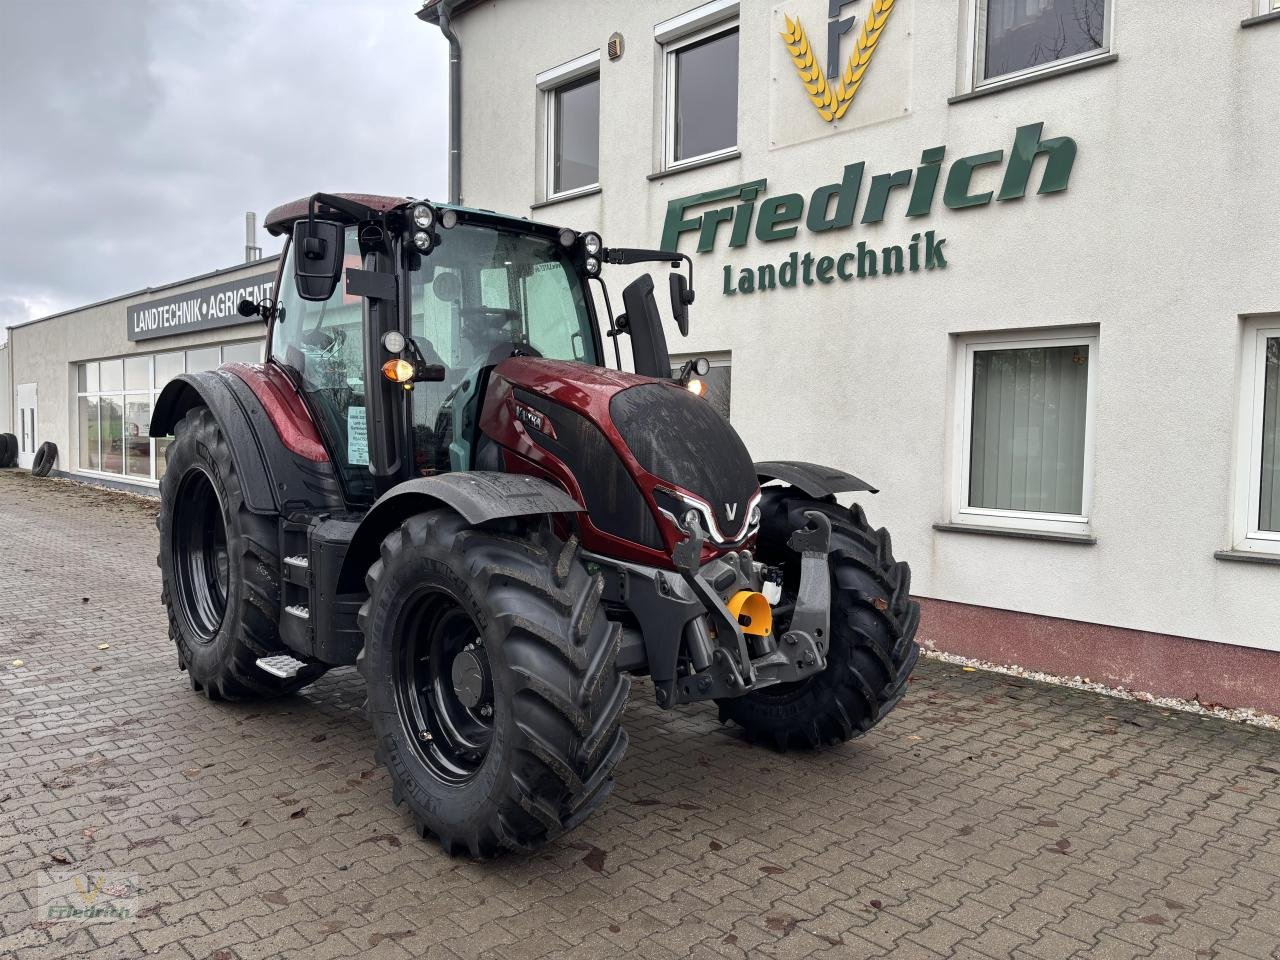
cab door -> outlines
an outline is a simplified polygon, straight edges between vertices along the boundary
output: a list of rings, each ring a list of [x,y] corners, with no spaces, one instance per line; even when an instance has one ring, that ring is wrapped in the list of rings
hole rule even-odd
[[[37,385],[34,383],[18,384],[15,391],[18,449],[18,467],[29,470],[32,466],[39,442],[37,436]]]

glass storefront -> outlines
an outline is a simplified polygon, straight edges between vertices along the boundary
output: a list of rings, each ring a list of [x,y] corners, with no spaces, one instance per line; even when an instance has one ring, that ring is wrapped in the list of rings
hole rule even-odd
[[[76,373],[77,394],[76,413],[79,470],[118,476],[129,480],[156,481],[163,475],[169,438],[151,439],[148,434],[152,410],[159,392],[178,374],[211,370],[225,362],[261,362],[263,347],[261,339],[155,354],[136,354],[128,357],[80,363]]]

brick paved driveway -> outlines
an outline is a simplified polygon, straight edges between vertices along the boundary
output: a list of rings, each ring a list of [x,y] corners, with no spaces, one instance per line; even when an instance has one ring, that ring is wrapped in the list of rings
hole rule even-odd
[[[189,692],[163,630],[150,503],[5,471],[0,485],[0,957],[391,957],[796,957],[1273,958],[1280,938],[1280,737],[1258,730],[924,662],[901,709],[863,741],[814,756],[785,756],[746,746],[707,709],[669,715],[653,707],[650,688],[640,683],[627,716],[632,742],[612,798],[584,827],[539,855],[480,865],[448,859],[416,836],[389,801],[386,777],[372,762],[358,676],[337,670],[293,700],[266,705],[216,706]],[[139,918],[93,926],[38,922],[32,906],[38,876],[63,860],[76,869],[136,873],[142,885]]]

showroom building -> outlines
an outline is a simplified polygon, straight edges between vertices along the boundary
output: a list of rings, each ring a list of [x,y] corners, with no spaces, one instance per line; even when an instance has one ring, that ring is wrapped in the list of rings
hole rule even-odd
[[[888,526],[926,612],[921,636],[944,650],[1167,694],[1280,711],[1280,280],[1271,264],[1280,239],[1280,196],[1272,174],[1280,133],[1274,65],[1280,61],[1280,0],[1156,5],[1129,0],[662,0],[584,4],[570,0],[429,0],[418,15],[453,39],[458,128],[451,138],[451,199],[601,233],[607,245],[675,248],[693,257],[697,296],[688,339],[667,328],[673,355],[711,359],[713,393],[757,458],[824,461],[866,478],[882,490],[864,503],[873,521]],[[638,268],[605,267],[614,295]]]
[[[270,297],[279,256],[272,256],[174,283],[127,294],[9,328],[7,345],[0,352],[0,384],[6,384],[7,407],[0,409],[0,423],[19,440],[19,467],[29,468],[40,445],[52,441],[58,452],[52,473],[153,495],[164,470],[167,439],[151,439],[148,434],[151,411],[159,391],[178,374],[212,369],[225,362],[261,362],[265,328],[260,320],[247,321],[236,311],[240,299]]]

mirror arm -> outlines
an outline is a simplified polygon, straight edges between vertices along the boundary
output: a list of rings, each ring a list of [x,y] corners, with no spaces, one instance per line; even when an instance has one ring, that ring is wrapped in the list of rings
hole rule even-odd
[[[688,297],[686,303],[693,303],[693,264],[690,256],[681,252],[638,248],[605,248],[602,252],[602,260],[607,263],[616,264],[631,264],[645,262],[668,262],[674,268],[679,268],[681,260],[685,262],[688,268]]]

